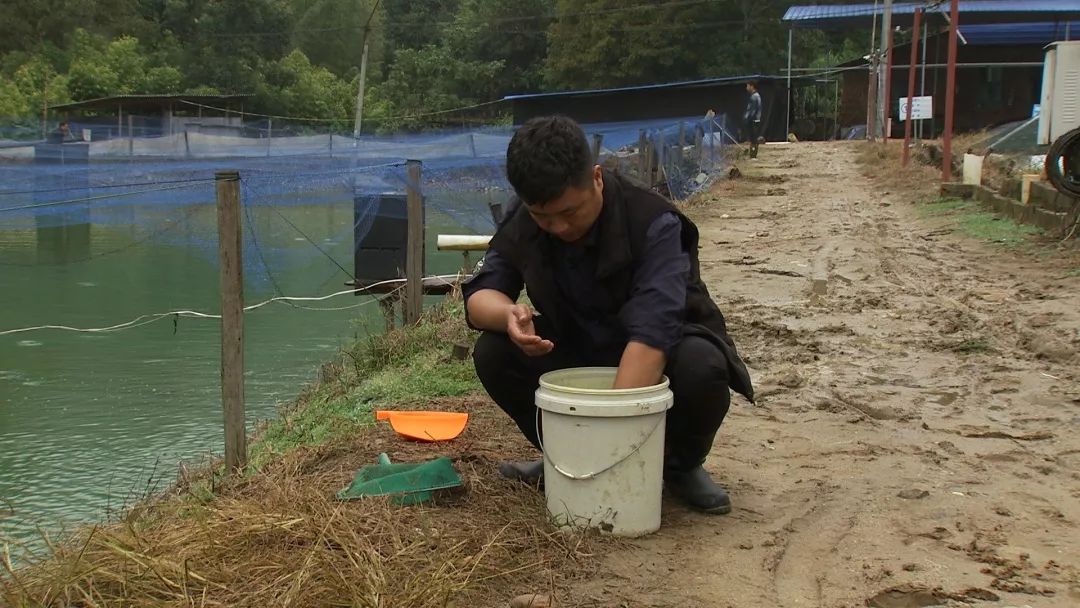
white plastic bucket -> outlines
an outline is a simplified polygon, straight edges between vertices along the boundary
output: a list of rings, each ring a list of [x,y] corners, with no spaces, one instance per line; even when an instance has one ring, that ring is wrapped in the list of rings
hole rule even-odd
[[[544,480],[547,508],[554,522],[559,526],[592,527],[619,536],[639,536],[658,531],[661,521],[662,473],[666,412],[674,402],[667,377],[653,387],[612,390],[617,368],[594,367],[566,369],[543,374],[536,395],[536,404],[542,414],[544,462]]]

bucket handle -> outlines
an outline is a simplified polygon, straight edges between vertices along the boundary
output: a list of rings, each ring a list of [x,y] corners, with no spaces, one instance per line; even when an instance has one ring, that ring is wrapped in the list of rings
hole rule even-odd
[[[538,430],[537,439],[545,461],[550,462],[553,468],[562,475],[570,479],[577,480],[586,480],[591,479],[612,469],[624,462],[639,451],[643,445],[649,441],[661,424],[667,418],[664,416],[657,416],[658,420],[646,436],[626,454],[621,457],[611,464],[597,471],[592,472],[579,475],[568,472],[564,470],[549,457]],[[536,428],[539,430],[540,426],[540,408],[536,407]]]

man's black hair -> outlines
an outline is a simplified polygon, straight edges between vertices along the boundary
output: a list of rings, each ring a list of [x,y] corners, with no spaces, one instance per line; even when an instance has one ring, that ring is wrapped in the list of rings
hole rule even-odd
[[[583,187],[587,185],[595,165],[591,148],[584,132],[578,124],[568,117],[555,115],[533,118],[524,123],[514,134],[508,147],[506,165],[508,179],[520,199],[528,205],[542,205],[560,197],[568,187]]]

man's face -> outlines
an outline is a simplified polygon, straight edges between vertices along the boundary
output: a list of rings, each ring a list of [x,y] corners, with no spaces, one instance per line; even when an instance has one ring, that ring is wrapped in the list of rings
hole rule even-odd
[[[599,216],[603,205],[603,182],[601,168],[595,165],[591,179],[585,187],[569,187],[557,198],[542,204],[526,205],[527,210],[534,221],[542,230],[565,242],[572,243],[578,241],[587,234]]]
[[[754,88],[753,85],[749,84],[747,84],[746,87],[745,87],[748,92],[752,93],[754,92]]]

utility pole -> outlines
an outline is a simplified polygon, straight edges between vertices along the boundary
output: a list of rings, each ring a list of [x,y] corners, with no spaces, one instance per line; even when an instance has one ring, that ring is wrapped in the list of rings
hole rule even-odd
[[[880,75],[878,67],[879,63],[876,49],[871,52],[870,65],[868,76],[867,115],[867,127],[866,136],[869,141],[876,141],[877,137],[878,79]]]
[[[357,97],[353,136],[355,140],[359,139],[361,131],[363,110],[364,97],[371,27],[371,23],[375,15],[381,0],[376,0],[363,29],[363,38],[364,42],[361,61],[358,91]]]
[[[880,42],[880,50],[878,58],[878,79],[876,117],[876,134],[888,138],[888,117],[886,113],[887,101],[886,97],[890,92],[889,82],[891,77],[890,71],[891,63],[887,59],[890,53],[892,18],[892,0],[884,0]]]
[[[353,135],[354,139],[359,139],[361,132],[363,109],[366,75],[369,48],[368,39],[368,30],[365,29],[364,38],[365,39],[361,62],[358,92],[357,96]]]

